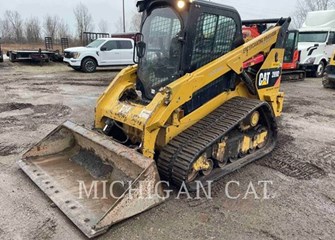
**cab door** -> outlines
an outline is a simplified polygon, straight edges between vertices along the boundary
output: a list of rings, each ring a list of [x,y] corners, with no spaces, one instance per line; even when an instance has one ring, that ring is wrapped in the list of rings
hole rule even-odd
[[[329,35],[325,50],[325,54],[330,58],[332,55],[335,49],[335,32],[330,32]]]
[[[121,65],[125,65],[134,64],[133,59],[133,45],[134,47],[133,41],[129,39],[124,39],[126,40],[117,40],[118,49],[120,54],[120,60],[119,64]]]
[[[296,30],[290,30],[288,33],[285,47],[284,62],[283,69],[296,69],[299,59],[298,42],[298,38],[299,32]]]
[[[106,42],[100,49],[99,56],[100,54],[100,64],[101,66],[105,66],[118,65],[121,56],[118,48],[118,45],[116,40],[110,40]]]

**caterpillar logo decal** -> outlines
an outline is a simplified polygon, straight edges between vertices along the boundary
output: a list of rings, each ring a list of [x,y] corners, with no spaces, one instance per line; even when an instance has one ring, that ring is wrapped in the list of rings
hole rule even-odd
[[[281,68],[277,68],[275,69],[271,69],[261,70],[258,75],[257,80],[257,85],[258,89],[260,89],[274,86],[280,78],[281,74]]]

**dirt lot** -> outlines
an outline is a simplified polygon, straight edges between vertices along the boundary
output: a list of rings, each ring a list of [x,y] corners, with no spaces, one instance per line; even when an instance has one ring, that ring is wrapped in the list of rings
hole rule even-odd
[[[184,198],[176,201],[173,197],[165,203],[136,217],[115,226],[99,239],[253,239],[334,239],[335,233],[335,126],[335,90],[322,89],[321,79],[308,79],[304,82],[283,83],[282,88],[286,93],[285,109],[283,115],[279,121],[280,131],[278,146],[272,154],[224,178],[213,186],[213,199],[191,200]],[[60,64],[52,64],[42,67],[31,65],[5,63],[0,65],[0,227],[0,239],[85,239],[80,232],[23,173],[14,162],[19,159],[22,153],[44,136],[57,125],[68,119],[90,127],[93,121],[93,112],[96,99],[117,72],[108,70],[89,75],[76,72]],[[257,182],[266,180],[274,182],[267,188],[271,199],[254,199],[250,194],[247,199],[242,199],[250,181],[256,186],[257,193],[262,197],[263,187]],[[225,193],[225,188],[229,181],[240,181],[240,186],[233,184],[229,188],[230,195],[242,195],[236,200],[229,199]]]

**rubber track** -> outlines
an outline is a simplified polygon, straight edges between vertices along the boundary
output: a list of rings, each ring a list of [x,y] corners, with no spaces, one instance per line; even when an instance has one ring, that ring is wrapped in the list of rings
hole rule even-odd
[[[301,72],[292,70],[293,71],[283,71],[282,74],[282,82],[293,82],[304,81],[306,77],[306,73],[303,78],[299,78],[299,77],[301,73]],[[298,75],[298,79],[289,79],[291,78],[289,77],[294,75]]]
[[[276,136],[276,123],[269,105],[267,103],[254,99],[249,99],[240,97],[236,97],[228,101],[213,112],[188,129],[183,132],[172,140],[167,145],[161,152],[157,164],[161,177],[162,178],[169,181],[173,184],[179,186],[187,179],[188,172],[191,167],[193,162],[209,147],[235,127],[253,111],[263,106],[267,106],[267,115],[269,115],[270,124],[268,125],[272,126],[273,136]],[[241,167],[238,160],[232,164],[227,164],[227,173],[235,170]],[[233,169],[230,165],[234,165]],[[222,172],[224,170],[218,169]]]

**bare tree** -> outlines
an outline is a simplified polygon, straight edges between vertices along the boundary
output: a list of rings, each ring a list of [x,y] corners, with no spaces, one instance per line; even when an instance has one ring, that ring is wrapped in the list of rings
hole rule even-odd
[[[71,34],[70,33],[69,26],[62,18],[61,21],[59,23],[58,27],[57,38],[60,39],[64,37],[65,37],[69,38]]]
[[[98,25],[98,29],[101,33],[105,33],[108,32],[108,22],[105,20],[101,20]]]
[[[332,8],[335,4],[335,0],[298,0],[295,11],[293,14],[293,24],[295,28],[300,28],[305,20],[308,12],[312,11],[316,11],[325,10]]]
[[[123,21],[122,17],[119,17],[117,21],[116,21],[114,25],[117,33],[119,33],[123,32]]]
[[[22,42],[24,38],[23,29],[23,21],[20,14],[16,11],[12,11],[8,10],[6,11],[5,12],[5,24],[8,29],[6,30],[10,31],[11,35],[13,36],[14,40],[21,43]]]
[[[31,18],[27,20],[25,26],[25,30],[26,38],[29,43],[36,43],[40,41],[41,39],[40,23],[38,18],[34,17],[31,17]]]
[[[132,32],[136,32],[140,31],[141,24],[141,20],[142,14],[141,14],[137,12],[133,12],[133,15],[129,24],[129,31]]]
[[[88,9],[84,4],[80,3],[74,8],[74,13],[76,21],[77,27],[77,35],[81,40],[82,38],[82,33],[85,32],[90,31],[93,27],[93,20],[91,15],[88,10]]]
[[[51,37],[54,41],[56,37],[58,31],[59,25],[60,20],[58,16],[52,16],[48,15],[44,18],[43,29],[44,27],[44,32],[47,37]]]
[[[5,19],[0,22],[0,33],[2,37],[3,41],[8,42],[10,42],[14,40],[14,34],[13,34],[11,25],[7,18]]]

